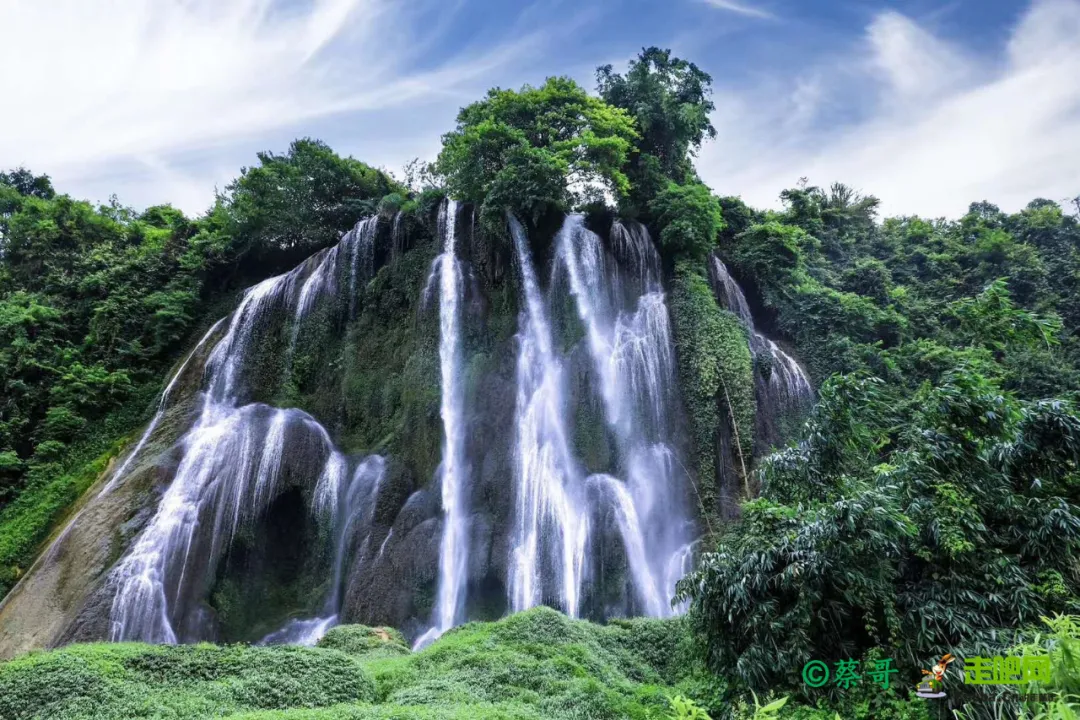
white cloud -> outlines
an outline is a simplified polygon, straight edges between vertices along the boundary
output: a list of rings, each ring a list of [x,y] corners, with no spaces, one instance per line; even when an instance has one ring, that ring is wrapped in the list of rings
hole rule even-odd
[[[777,206],[779,191],[805,176],[819,186],[840,181],[881,197],[885,213],[957,216],[973,201],[988,200],[1013,211],[1038,196],[1060,201],[1080,191],[1080,84],[1076,79],[1080,63],[1080,0],[1037,0],[1014,28],[1000,57],[978,58],[895,12],[880,13],[870,24],[861,43],[841,60],[823,58],[804,75],[748,90],[718,87],[714,122],[720,137],[704,149],[697,165],[704,178],[720,193],[738,194],[757,206]]]
[[[426,29],[438,27],[439,14],[453,11],[420,1],[408,5],[387,0],[310,0],[286,5],[272,0],[12,0],[0,4],[0,26],[4,29],[0,52],[0,93],[6,108],[0,115],[0,168],[21,164],[52,175],[62,190],[94,192],[97,201],[102,180],[124,166],[117,192],[133,188],[135,197],[121,196],[122,202],[166,202],[174,191],[187,211],[205,208],[221,172],[218,166],[192,173],[174,166],[184,154],[218,147],[222,157],[236,157],[232,145],[287,128],[300,128],[333,115],[384,110],[413,103],[458,102],[461,85],[512,64],[515,58],[536,50],[538,36],[507,38],[507,42],[470,54],[461,42],[439,63],[418,55],[430,51],[435,40]],[[246,154],[233,166],[229,176],[254,157]]]
[[[705,3],[717,9],[728,11],[747,16],[765,19],[771,19],[775,16],[770,12],[749,4],[740,0],[701,0]]]

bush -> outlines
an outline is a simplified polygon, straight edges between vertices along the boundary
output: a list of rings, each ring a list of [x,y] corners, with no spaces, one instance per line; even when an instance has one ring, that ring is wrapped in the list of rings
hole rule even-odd
[[[671,258],[686,258],[703,263],[716,244],[717,236],[724,225],[719,202],[706,185],[697,182],[680,185],[673,182],[651,202],[650,210],[660,231],[659,238],[662,251]]]
[[[252,718],[378,718],[539,720],[604,719],[655,720],[667,707],[665,684],[692,666],[687,632],[682,620],[634,620],[605,627],[570,619],[550,608],[539,608],[492,623],[473,623],[452,630],[420,653],[405,651],[397,631],[346,625],[329,631],[319,648],[226,646],[150,646],[139,644],[79,645],[44,653],[33,653],[0,666],[0,718],[19,720],[26,718],[119,720],[133,717],[198,718],[225,715]],[[402,647],[404,652],[383,653],[390,646]]]
[[[375,696],[374,683],[357,661],[338,651],[288,647],[149,646],[138,644],[97,644],[76,646],[49,653],[33,653],[0,666],[0,717],[16,720],[38,718],[61,720],[144,717],[197,718],[229,714],[242,710],[328,707],[344,703],[371,702]]]
[[[343,625],[332,628],[318,643],[318,647],[331,649],[366,658],[387,657],[408,654],[410,650],[402,634],[393,628],[384,627],[374,628],[362,625]]]
[[[703,267],[685,260],[676,264],[671,300],[674,334],[678,358],[680,387],[691,430],[695,455],[694,462],[703,513],[712,514],[718,509],[717,487],[718,479],[716,448],[721,427],[727,427],[738,440],[732,452],[743,459],[739,469],[748,468],[753,447],[755,410],[753,370],[745,328],[735,316],[719,307],[706,280]]]

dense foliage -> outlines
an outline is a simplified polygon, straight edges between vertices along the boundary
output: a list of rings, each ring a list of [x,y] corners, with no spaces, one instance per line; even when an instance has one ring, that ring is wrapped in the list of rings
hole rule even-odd
[[[705,139],[715,137],[716,132],[708,116],[715,109],[711,99],[711,77],[692,63],[672,56],[670,51],[654,47],[646,49],[630,63],[625,75],[614,73],[611,64],[597,69],[598,90],[604,101],[615,107],[624,109],[636,120],[641,138],[627,165],[627,174],[632,185],[627,211],[646,211],[651,200],[665,190],[670,180],[682,184],[697,180],[691,157]]]
[[[760,497],[744,504],[742,521],[725,529],[681,592],[695,601],[691,616],[713,668],[743,688],[785,688],[806,693],[798,673],[811,658],[858,658],[881,652],[912,672],[946,652],[964,656],[1000,654],[1017,627],[1038,623],[1041,616],[1077,612],[1080,583],[1076,560],[1080,547],[1080,415],[1077,411],[1076,318],[1067,280],[1079,270],[1080,225],[1057,205],[1038,200],[1012,216],[980,203],[957,223],[906,218],[874,222],[877,202],[838,185],[827,191],[805,186],[784,193],[786,211],[755,213],[733,198],[721,201],[729,226],[721,233],[720,252],[753,290],[759,317],[790,339],[822,384],[817,404],[797,443],[759,461]]]
[[[693,462],[698,480],[697,494],[706,518],[727,513],[736,508],[739,489],[730,482],[733,478],[746,476],[745,469],[751,461],[755,407],[753,391],[752,362],[745,331],[735,316],[717,306],[705,276],[692,261],[682,260],[676,266],[672,282],[671,303],[675,336],[681,350],[679,354],[679,380],[694,450]],[[720,427],[729,428],[734,447],[726,454],[717,453],[718,431]],[[718,475],[717,463],[737,462],[737,467],[721,468],[722,476],[730,480],[718,487],[708,481]]]
[[[680,621],[644,620],[623,621],[604,627],[573,620],[544,607],[492,623],[474,623],[454,630],[423,651],[415,654],[401,648],[393,634],[376,629],[346,626],[332,630],[318,648],[217,646],[158,647],[135,644],[80,645],[47,653],[32,654],[0,666],[0,716],[14,720],[126,719],[133,717],[200,718],[225,715],[252,718],[407,718],[421,720],[523,720],[577,718],[659,720],[667,716],[668,696],[692,681],[686,632]]]
[[[457,117],[457,128],[443,137],[443,148],[436,165],[438,172],[446,178],[446,188],[451,195],[478,205],[482,217],[491,227],[501,227],[506,209],[532,221],[549,212],[564,212],[577,203],[601,200],[605,192],[621,198],[630,188],[623,169],[636,134],[628,114],[593,97],[569,78],[551,78],[540,88],[525,87],[519,91],[492,89],[486,99],[463,108]]]

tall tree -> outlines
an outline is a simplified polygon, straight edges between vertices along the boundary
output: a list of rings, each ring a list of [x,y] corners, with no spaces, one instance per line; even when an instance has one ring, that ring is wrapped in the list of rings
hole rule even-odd
[[[681,184],[696,179],[691,155],[698,150],[705,139],[715,137],[716,131],[708,117],[715,107],[711,99],[711,76],[693,63],[674,57],[669,50],[650,47],[643,50],[636,59],[631,61],[625,75],[614,72],[610,64],[597,69],[598,92],[607,103],[627,111],[636,121],[641,134],[638,151],[631,156],[627,173],[635,190],[630,198],[635,208],[644,211],[648,206],[648,200],[666,188],[666,178]]]

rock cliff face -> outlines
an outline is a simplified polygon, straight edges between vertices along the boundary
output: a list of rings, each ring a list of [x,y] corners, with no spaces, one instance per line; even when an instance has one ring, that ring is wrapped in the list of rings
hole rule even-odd
[[[337,621],[400,627],[411,640],[438,623],[439,603],[454,621],[490,619],[540,603],[599,620],[629,614],[670,615],[671,588],[688,564],[698,532],[701,488],[731,487],[731,459],[714,463],[713,477],[692,478],[687,469],[697,449],[688,441],[661,265],[645,228],[604,219],[569,218],[513,236],[489,237],[476,229],[471,208],[450,206],[363,220],[337,243],[292,270],[245,291],[232,314],[214,323],[168,378],[161,402],[139,442],[114,461],[0,608],[0,659],[26,649],[94,639],[311,642]],[[461,498],[454,512],[463,534],[449,555],[445,543],[451,502],[445,492],[447,407],[441,396],[450,347],[457,348],[453,370],[461,394]],[[714,275],[716,313],[733,294],[733,279]],[[453,251],[456,283],[441,285],[439,254]],[[716,446],[731,448],[729,412],[714,432]],[[761,338],[750,343],[753,355],[777,357]],[[460,591],[439,591],[458,572]],[[759,433],[774,433],[775,423],[758,422]],[[731,307],[753,334],[752,319]],[[753,385],[738,390],[753,402]],[[758,396],[769,394],[759,377]]]

